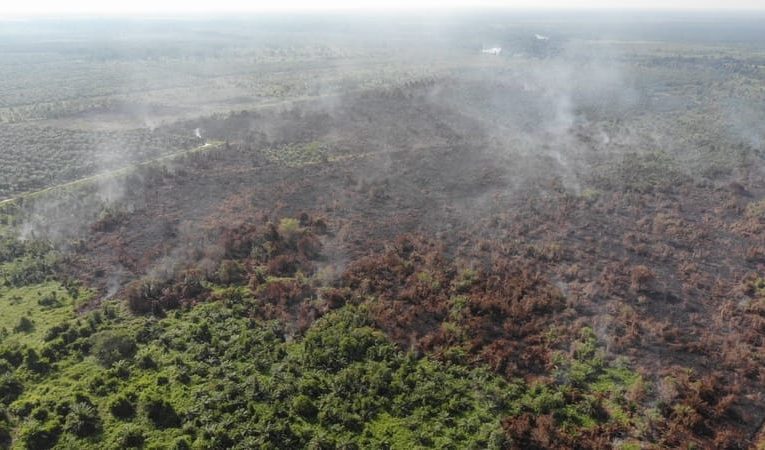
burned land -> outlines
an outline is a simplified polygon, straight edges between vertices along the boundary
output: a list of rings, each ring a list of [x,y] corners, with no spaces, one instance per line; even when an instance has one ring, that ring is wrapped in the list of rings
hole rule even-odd
[[[704,22],[689,22],[687,32],[659,38],[656,31],[592,31],[596,25],[559,27],[525,18],[495,33],[471,37],[468,25],[496,20],[481,16],[466,22],[448,21],[439,31],[381,27],[389,45],[371,32],[356,40],[324,31],[308,43],[294,29],[272,44],[269,28],[251,37],[241,22],[230,24],[242,37],[214,36],[219,45],[190,49],[174,43],[143,54],[142,42],[112,43],[112,53],[78,54],[95,80],[94,94],[65,96],[49,81],[27,92],[28,103],[9,95],[0,113],[5,172],[3,180],[0,310],[0,447],[26,448],[77,447],[294,448],[757,448],[765,444],[765,177],[765,57],[758,32],[742,17],[740,30],[720,19],[721,42],[703,40]],[[109,81],[102,74],[127,67],[138,73],[128,82]],[[17,64],[40,50],[18,37]],[[160,74],[174,70],[183,74],[170,81]],[[242,44],[245,35],[270,44]],[[61,44],[60,53],[85,51]]]

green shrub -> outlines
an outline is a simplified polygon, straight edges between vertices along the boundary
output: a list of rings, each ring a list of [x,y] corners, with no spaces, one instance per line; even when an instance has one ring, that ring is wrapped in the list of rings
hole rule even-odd
[[[183,436],[176,439],[173,445],[173,450],[191,450],[192,446],[192,444],[190,438],[186,436]]]
[[[24,418],[28,417],[37,406],[39,406],[39,400],[18,400],[10,405],[9,410],[11,414],[20,418]]]
[[[47,420],[50,416],[50,415],[49,411],[47,407],[38,407],[32,411],[31,418],[43,422]]]
[[[319,321],[306,335],[304,341],[304,351],[305,362],[309,367],[326,370],[337,371],[353,362],[365,359],[368,355],[368,351],[377,347],[384,348],[386,343],[381,333],[367,326],[364,318],[348,310]]]
[[[30,371],[41,374],[50,371],[50,365],[47,361],[41,360],[39,355],[33,348],[28,348],[24,360],[24,364]]]
[[[115,362],[109,371],[109,374],[121,379],[126,380],[130,377],[130,370],[129,363],[124,359]]]
[[[292,402],[292,409],[295,414],[304,418],[309,419],[316,417],[318,410],[309,397],[301,394],[295,397]]]
[[[56,292],[54,291],[42,297],[37,300],[38,305],[42,306],[43,308],[50,309],[56,308],[62,306],[62,302],[58,298]]]
[[[11,439],[11,429],[10,420],[6,411],[2,408],[0,408],[0,448],[6,448],[10,447]]]
[[[59,360],[67,352],[66,343],[62,338],[58,338],[54,340],[49,342],[48,342],[41,348],[40,355],[52,362]]]
[[[156,369],[157,365],[154,359],[150,353],[144,351],[138,355],[137,360],[137,366],[143,370]]]
[[[110,412],[114,417],[122,420],[126,420],[132,418],[135,414],[135,408],[132,401],[123,395],[119,395],[113,399],[109,402],[108,407]]]
[[[11,426],[6,422],[0,420],[0,448],[10,448],[11,443],[12,439],[11,434]]]
[[[7,373],[0,376],[0,403],[7,405],[16,400],[20,396],[23,391],[23,384],[12,374]]]
[[[281,237],[285,241],[289,243],[293,243],[301,230],[300,224],[298,220],[294,218],[282,218],[278,226],[278,232]]]
[[[111,443],[110,448],[121,449],[127,449],[142,448],[144,445],[146,437],[144,432],[139,427],[129,424],[124,426],[118,430]]]
[[[61,430],[60,425],[55,421],[48,421],[42,422],[34,419],[29,421],[23,426],[19,432],[18,438],[25,448],[34,449],[48,449],[53,447],[57,443]]]
[[[242,282],[245,278],[246,272],[243,266],[236,261],[230,260],[223,260],[220,264],[216,277],[218,282],[224,285],[228,285]]]
[[[213,425],[205,427],[202,433],[203,442],[197,443],[196,448],[231,448],[235,443],[230,434],[230,427],[226,427],[221,423],[217,423]],[[286,426],[283,424],[278,424],[269,432],[269,436],[277,436],[282,448],[290,448],[287,437],[278,429]],[[261,446],[267,448],[275,448],[275,445]]]
[[[102,365],[106,367],[110,367],[118,361],[132,357],[136,350],[136,345],[132,337],[124,333],[109,331],[104,331],[91,336],[91,352]]]
[[[180,426],[181,422],[180,418],[172,405],[165,400],[152,395],[144,398],[143,403],[143,408],[148,418],[156,427],[161,429],[172,428],[176,428]]]
[[[79,437],[86,437],[94,434],[100,429],[100,419],[95,408],[87,403],[75,403],[70,409],[65,420],[64,430],[73,434]]]
[[[0,360],[0,375],[1,375],[12,372],[13,368],[10,363],[5,360],[1,359]]]
[[[21,349],[17,346],[9,346],[0,348],[0,358],[8,362],[12,367],[16,368],[20,366],[23,361],[23,354]]]
[[[34,322],[26,316],[22,316],[17,324],[14,328],[14,332],[19,333],[31,333],[34,329]]]

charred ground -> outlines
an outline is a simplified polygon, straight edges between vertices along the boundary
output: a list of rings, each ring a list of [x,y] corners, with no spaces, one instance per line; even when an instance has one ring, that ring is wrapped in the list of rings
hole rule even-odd
[[[369,304],[374,322],[400,345],[443,357],[485,364],[506,377],[544,377],[554,365],[553,352],[568,349],[582,327],[591,326],[610,357],[625,356],[654,383],[679,383],[677,391],[647,393],[640,403],[689,404],[693,417],[678,417],[672,408],[664,412],[670,421],[660,433],[668,446],[692,439],[711,443],[717,436],[748,440],[762,419],[757,396],[763,385],[757,290],[761,219],[753,213],[765,188],[748,165],[741,174],[700,179],[679,167],[669,155],[635,152],[602,155],[591,149],[584,125],[569,139],[601,166],[577,175],[579,192],[566,188],[568,173],[547,153],[529,154],[501,148],[481,123],[439,104],[437,91],[470,89],[457,82],[426,81],[419,85],[343,98],[342,105],[327,111],[318,106],[275,113],[239,113],[218,121],[193,122],[216,139],[228,138],[226,148],[196,155],[149,174],[128,195],[130,212],[108,227],[97,228],[72,257],[77,276],[107,290],[110,276],[123,273],[122,284],[138,278],[172,285],[190,271],[211,282],[220,276],[221,261],[237,261],[256,298],[263,299],[262,316],[297,325],[297,334],[329,310],[348,304]],[[302,239],[293,243],[277,227],[281,218],[301,217]],[[155,299],[172,307],[210,295],[161,294]],[[292,277],[299,271],[311,280],[266,282],[267,277]],[[278,243],[271,251],[247,251],[262,242]]]
[[[333,345],[322,333],[333,326],[357,315],[413,358],[433,359],[447,367],[487,368],[495,379],[521,383],[529,389],[496,408],[497,430],[490,445],[523,448],[609,448],[617,446],[740,448],[762,444],[764,332],[765,193],[760,129],[744,126],[762,112],[752,105],[762,98],[762,61],[733,56],[691,58],[655,55],[656,49],[632,43],[616,55],[580,56],[589,46],[579,43],[539,56],[496,61],[472,60],[471,68],[418,78],[389,86],[174,122],[159,129],[163,135],[184,136],[197,130],[213,145],[157,163],[139,166],[110,180],[106,197],[103,182],[42,196],[28,196],[6,206],[7,220],[29,237],[50,237],[58,256],[54,272],[59,280],[81,280],[94,294],[77,305],[80,314],[111,307],[115,298],[139,318],[170,321],[223,305],[252,324],[279,323],[279,342],[299,342],[309,354]],[[306,405],[299,423],[320,427],[334,425],[356,437],[364,426],[317,414]],[[322,433],[282,434],[267,442],[303,446]],[[168,429],[201,420],[189,405]],[[214,441],[215,433],[183,430],[201,447]],[[339,370],[347,363],[327,360],[310,369]],[[423,437],[418,446],[438,446]],[[19,404],[11,411],[24,420]]]

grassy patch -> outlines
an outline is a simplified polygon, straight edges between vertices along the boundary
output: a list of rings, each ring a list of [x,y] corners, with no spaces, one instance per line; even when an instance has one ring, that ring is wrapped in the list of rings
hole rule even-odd
[[[539,381],[527,387],[519,383],[522,393],[513,404],[510,422],[516,424],[511,427],[510,437],[528,443],[537,441],[524,434],[530,430],[522,425],[524,417],[538,418],[547,417],[554,428],[545,432],[575,438],[586,433],[598,433],[606,429],[624,429],[633,422],[641,420],[637,406],[633,400],[642,387],[642,377],[630,369],[625,360],[608,361],[597,343],[596,337],[590,328],[584,328],[569,352],[559,352],[554,357],[556,368],[554,374],[555,382]]]
[[[644,153],[628,153],[623,155],[620,160],[613,161],[605,165],[594,178],[597,187],[607,191],[616,189],[632,192],[645,193],[671,190],[677,185],[678,181],[686,179],[687,175],[681,170],[681,166],[670,154],[661,151]]]
[[[327,145],[317,141],[301,144],[291,144],[276,148],[269,148],[262,150],[268,160],[274,163],[291,167],[300,167],[306,165],[322,163],[329,160],[330,149]]]
[[[74,318],[75,314],[74,310],[75,302],[60,283],[53,281],[22,287],[0,287],[0,333],[5,336],[4,341],[18,343],[32,347],[38,347],[43,343],[43,338],[50,328],[64,321]],[[24,318],[31,322],[31,326],[18,327]]]

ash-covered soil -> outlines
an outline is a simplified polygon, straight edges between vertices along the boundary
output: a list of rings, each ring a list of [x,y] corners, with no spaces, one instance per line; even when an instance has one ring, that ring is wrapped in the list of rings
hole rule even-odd
[[[610,102],[590,102],[582,91],[576,107],[548,116],[558,92],[519,83],[482,84],[469,79],[429,79],[398,88],[352,95],[284,110],[236,113],[174,125],[183,130],[201,129],[206,139],[227,141],[220,149],[190,155],[159,168],[144,168],[124,180],[122,194],[69,253],[72,274],[98,288],[103,296],[129,296],[126,286],[143,278],[172,284],[191,269],[212,275],[224,259],[242,260],[251,288],[264,298],[263,316],[292,323],[296,334],[328,310],[350,303],[367,303],[379,326],[401,345],[448,359],[455,347],[463,348],[467,362],[485,364],[507,377],[550,377],[553,351],[567,348],[583,326],[592,326],[610,358],[623,356],[658,387],[639,398],[640,408],[658,408],[663,420],[652,431],[657,442],[670,446],[692,441],[711,446],[724,441],[751,442],[763,421],[765,295],[759,275],[765,262],[765,186],[762,161],[754,149],[726,141],[717,144],[721,158],[691,157],[689,147],[664,134],[668,123],[646,124],[646,118],[632,111],[653,101],[650,94],[639,93]],[[320,243],[320,255],[304,249],[279,255],[290,260],[267,266],[274,276],[293,274],[289,263],[313,278],[307,286],[282,292],[260,292],[256,268],[277,258],[251,254],[246,244],[284,217],[301,217]],[[469,306],[455,318],[452,306],[456,295],[467,297]],[[669,404],[690,404],[691,415],[679,417]],[[457,323],[464,332],[455,334],[446,324]],[[180,298],[181,305],[204,298]],[[603,431],[618,437],[625,429]],[[247,251],[231,253],[242,244]]]

